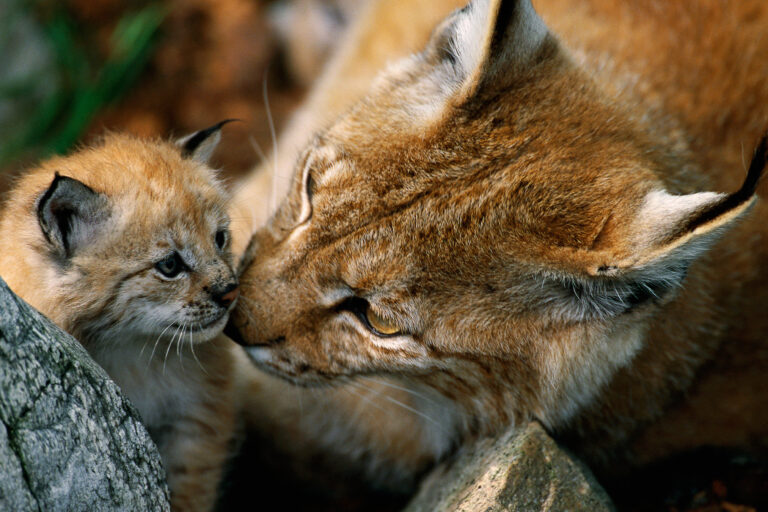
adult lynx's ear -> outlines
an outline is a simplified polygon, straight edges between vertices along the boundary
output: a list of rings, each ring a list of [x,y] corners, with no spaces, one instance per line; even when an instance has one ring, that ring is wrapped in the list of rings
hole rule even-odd
[[[46,239],[60,257],[69,258],[93,239],[108,216],[108,199],[102,194],[98,193],[78,180],[61,175],[57,172],[50,186],[39,200],[37,207],[38,222]]]
[[[176,144],[181,148],[182,154],[186,158],[191,158],[200,162],[207,164],[214,151],[221,139],[220,129],[226,124],[236,119],[227,119],[207,128],[186,136],[176,141]]]
[[[548,29],[535,11],[530,0],[475,0],[464,8],[455,12],[436,28],[425,51],[426,58],[450,65],[454,87],[462,98],[468,97],[484,84],[501,78],[505,75],[513,76],[535,62],[548,36]]]
[[[762,138],[756,149],[745,180],[740,189],[732,194],[722,194],[707,192],[679,196],[671,195],[662,190],[649,192],[632,225],[633,237],[629,240],[631,252],[627,257],[613,265],[602,265],[591,270],[595,274],[609,274],[623,269],[642,268],[666,258],[689,255],[694,257],[708,246],[717,236],[750,208],[757,199],[755,191],[768,159],[768,136]]]
[[[587,279],[569,278],[561,281],[571,293],[571,308],[579,317],[621,313],[647,300],[656,300],[681,285],[689,267],[697,258],[707,251],[723,232],[734,224],[758,200],[755,191],[768,159],[768,137],[764,137],[757,147],[745,180],[741,188],[732,194],[721,194],[708,192],[677,196],[658,190],[648,193],[639,209],[628,222],[619,222],[613,233],[598,236],[593,249],[572,251],[568,256],[569,264],[576,274],[587,275]]]

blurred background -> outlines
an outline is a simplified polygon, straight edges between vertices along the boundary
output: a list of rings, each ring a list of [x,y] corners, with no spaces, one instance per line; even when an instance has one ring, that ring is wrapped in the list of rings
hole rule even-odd
[[[278,132],[319,72],[345,26],[363,2],[352,0],[153,0],[0,0],[0,193],[6,190],[14,175],[43,158],[72,149],[77,143],[89,143],[107,130],[126,131],[145,137],[178,137],[231,117],[244,121],[228,125],[214,162],[230,177],[239,177],[260,161],[259,148],[271,149],[268,107]]]

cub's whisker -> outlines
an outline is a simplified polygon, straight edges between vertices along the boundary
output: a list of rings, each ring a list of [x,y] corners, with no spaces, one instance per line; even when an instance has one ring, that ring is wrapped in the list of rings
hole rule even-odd
[[[373,398],[368,394],[363,394],[362,390],[373,391],[369,388],[365,387],[359,387],[362,385],[358,382],[354,381],[350,381],[347,383],[351,386],[345,386],[341,388],[346,392],[350,393],[351,395],[359,398],[376,408],[384,412],[387,412],[382,405],[376,403],[373,399],[378,397],[380,398],[378,394],[374,394]],[[359,409],[358,415],[362,414],[362,409]]]
[[[184,329],[187,323],[183,323],[185,324],[182,324],[182,334],[179,338],[179,342],[176,343],[176,349],[177,357],[179,358],[181,367],[183,371],[183,362],[181,359],[181,348],[183,344],[183,337]]]
[[[190,349],[194,359],[197,363],[200,369],[207,375],[208,375],[208,373],[195,353],[193,335],[194,333],[190,331],[189,336],[190,334]]]
[[[170,341],[166,350],[166,351],[163,362],[163,370],[162,368],[163,376],[165,373],[166,365],[168,356],[173,345],[174,341],[176,337],[179,333],[181,329],[180,325],[176,330]]]
[[[249,135],[249,142],[259,158],[261,165],[268,161],[266,156],[261,147],[258,143],[253,135]]]
[[[150,366],[154,356],[154,354],[160,340],[164,335],[167,330],[173,325],[169,324],[161,333],[157,338],[154,344],[153,349],[149,358],[147,365],[146,370],[148,370]]]
[[[262,87],[263,98],[267,115],[268,123],[272,140],[273,152],[272,156],[273,158],[274,166],[272,184],[272,189],[269,206],[271,211],[276,206],[275,203],[277,195],[278,162],[278,146],[275,127],[270,108],[269,101],[267,84],[268,70],[267,70],[264,77]]]
[[[186,330],[191,337],[191,324],[185,322],[183,326],[182,335],[179,339],[178,346],[178,351],[181,368],[185,372],[186,370],[183,363],[184,345],[185,341],[183,335]]]

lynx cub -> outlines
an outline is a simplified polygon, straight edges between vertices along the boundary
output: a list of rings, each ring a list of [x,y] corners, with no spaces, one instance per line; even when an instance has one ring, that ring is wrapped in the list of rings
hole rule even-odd
[[[161,453],[167,472],[174,510],[212,510],[234,423],[233,359],[227,339],[218,337],[238,296],[238,284],[232,269],[225,192],[214,171],[205,163],[219,139],[221,123],[172,144],[142,140],[126,135],[107,135],[101,143],[68,156],[53,158],[22,177],[10,195],[0,222],[0,274],[15,292],[81,341],[137,407]]]

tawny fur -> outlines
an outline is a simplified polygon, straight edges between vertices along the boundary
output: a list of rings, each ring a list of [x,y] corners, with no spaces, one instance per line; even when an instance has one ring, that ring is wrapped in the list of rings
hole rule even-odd
[[[179,147],[166,142],[142,140],[118,134],[106,136],[98,145],[79,150],[70,156],[53,158],[23,175],[9,195],[0,222],[0,274],[12,290],[82,342],[136,406],[161,453],[167,471],[173,510],[202,511],[212,510],[233,434],[236,410],[233,345],[219,334],[227,319],[227,309],[212,303],[209,289],[234,280],[229,249],[218,250],[214,238],[216,231],[227,227],[226,194],[212,169],[193,158],[183,158]],[[56,173],[80,181],[105,198],[107,205],[91,238],[68,259],[56,256],[38,221],[38,203],[52,184]],[[154,266],[173,249],[181,255],[192,269],[175,280],[163,280]],[[215,322],[212,327],[198,328],[198,322]]]
[[[273,185],[261,174],[238,196],[238,208],[284,186],[286,174],[294,173],[285,201],[263,228],[255,230],[243,259],[244,298],[233,318],[259,367],[300,384],[340,383],[322,396],[303,394],[302,410],[264,411],[265,393],[302,394],[262,376],[252,392],[254,422],[271,431],[291,422],[286,449],[297,441],[337,456],[352,468],[365,467],[380,485],[404,482],[466,440],[537,418],[598,469],[624,462],[639,464],[701,445],[737,446],[768,445],[768,399],[761,389],[768,362],[766,206],[746,197],[725,210],[723,200],[741,184],[755,144],[768,127],[768,9],[762,1],[643,2],[542,0],[534,3],[549,31],[543,36],[525,1],[481,2],[435,26],[456,7],[456,2],[379,0],[361,17],[278,148]],[[391,338],[376,336],[345,300],[362,296],[405,333]],[[455,21],[465,15],[492,23],[463,30],[463,44],[455,45]],[[247,226],[238,230],[237,248],[245,247]],[[296,420],[325,411],[325,422]]]

